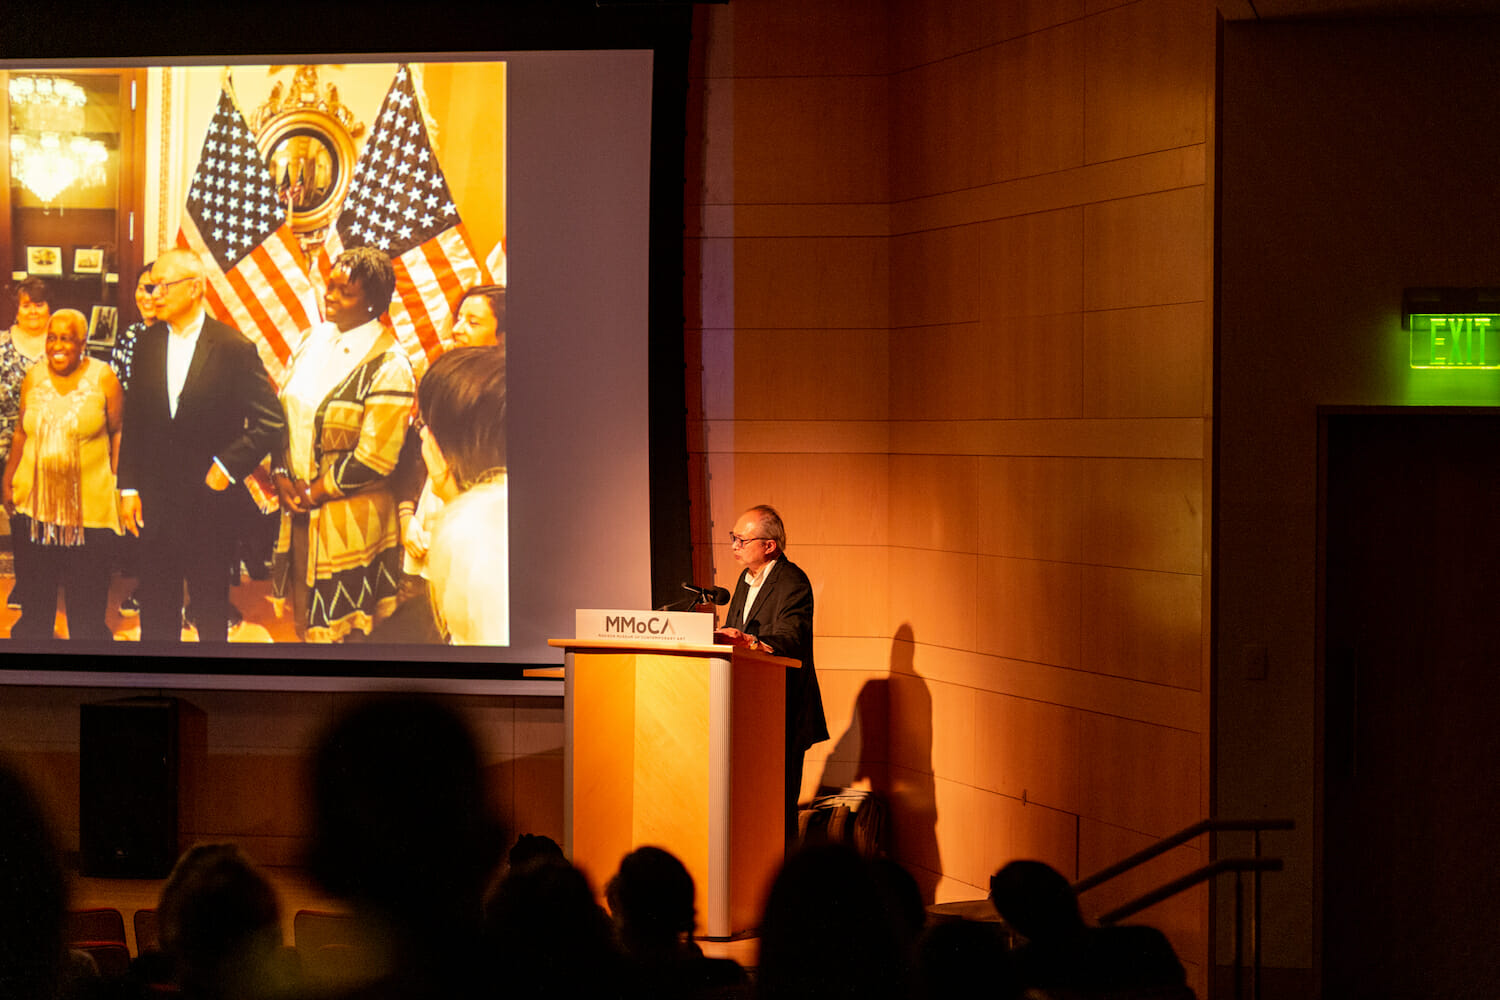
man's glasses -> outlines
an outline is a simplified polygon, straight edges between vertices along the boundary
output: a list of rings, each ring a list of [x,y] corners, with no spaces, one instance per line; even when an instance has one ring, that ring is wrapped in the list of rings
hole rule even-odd
[[[145,291],[148,295],[154,295],[159,292],[163,292],[175,285],[195,279],[191,276],[170,281],[157,283],[147,283],[143,287]]]
[[[765,541],[770,539],[765,536],[741,537],[731,532],[729,535],[731,549],[737,549],[743,547],[744,545],[754,541]]]

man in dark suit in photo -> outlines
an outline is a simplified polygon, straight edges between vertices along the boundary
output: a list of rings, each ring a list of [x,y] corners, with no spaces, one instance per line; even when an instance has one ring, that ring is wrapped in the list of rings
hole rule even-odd
[[[127,397],[118,469],[122,524],[141,539],[138,596],[143,640],[180,641],[185,582],[200,640],[226,641],[229,615],[229,584],[226,573],[234,543],[235,508],[230,488],[243,480],[280,439],[286,423],[281,407],[254,345],[237,330],[206,315],[204,304],[206,273],[203,262],[191,251],[172,248],[156,258],[147,287],[156,308],[156,322],[139,335]]]
[[[786,670],[786,811],[788,844],[796,841],[798,809],[804,752],[811,746],[829,738],[814,662],[813,637],[814,596],[808,576],[785,556],[786,534],[782,519],[774,508],[761,504],[742,513],[731,533],[731,553],[745,569],[736,583],[723,628],[718,631],[719,640],[802,661],[802,668]]]

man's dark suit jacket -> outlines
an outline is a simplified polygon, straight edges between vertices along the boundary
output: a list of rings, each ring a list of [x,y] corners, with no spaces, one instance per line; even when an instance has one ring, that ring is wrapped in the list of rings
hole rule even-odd
[[[286,426],[283,411],[255,348],[238,330],[206,317],[180,395],[175,419],[169,409],[167,378],[168,325],[158,321],[139,335],[125,407],[118,476],[119,488],[139,492],[143,522],[138,558],[142,640],[178,640],[184,581],[188,583],[193,615],[201,640],[224,641],[229,613],[229,570],[236,540],[237,506],[243,502],[240,484],[216,493],[204,481],[216,457],[238,484],[281,439]]]
[[[238,483],[279,443],[286,424],[282,409],[254,345],[237,330],[206,316],[179,401],[176,417],[171,416],[166,375],[169,328],[165,322],[154,323],[140,335],[133,360],[131,384],[127,394],[118,473],[118,488],[140,492],[143,518],[149,526],[177,512],[185,514],[202,513],[203,503],[215,508],[225,495],[210,491],[203,481],[216,457]]]
[[[829,737],[814,661],[813,646],[813,622],[814,600],[809,579],[801,569],[781,555],[771,568],[753,606],[746,611],[745,603],[749,588],[741,571],[724,623],[727,627],[740,629],[770,646],[774,654],[802,661],[802,670],[787,670],[787,747],[800,753]]]

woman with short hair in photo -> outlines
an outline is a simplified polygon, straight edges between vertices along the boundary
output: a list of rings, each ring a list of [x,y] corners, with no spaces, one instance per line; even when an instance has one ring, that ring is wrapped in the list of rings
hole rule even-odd
[[[287,419],[287,437],[273,472],[283,511],[273,562],[273,589],[277,599],[291,598],[298,637],[311,642],[333,642],[366,635],[395,608],[402,545],[396,504],[388,480],[396,466],[409,422],[415,381],[411,365],[390,328],[380,322],[393,296],[396,279],[391,259],[379,249],[362,247],[345,250],[335,261],[324,298],[326,321],[308,333],[293,355],[280,395]]]
[[[86,356],[87,320],[80,311],[63,308],[51,316],[45,342],[45,364],[34,365],[23,380],[18,423],[14,433],[0,491],[7,513],[21,517],[23,533],[33,549],[26,608],[11,632],[13,637],[52,638],[58,586],[64,588],[69,638],[113,638],[106,620],[113,539],[121,533],[116,492],[116,476],[125,394],[109,365]]]

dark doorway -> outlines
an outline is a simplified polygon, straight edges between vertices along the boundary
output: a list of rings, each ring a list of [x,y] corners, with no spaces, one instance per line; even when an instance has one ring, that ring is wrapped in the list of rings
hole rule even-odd
[[[1496,849],[1500,831],[1500,513],[1500,414],[1412,412],[1325,415],[1324,558],[1324,653],[1323,996],[1328,997],[1500,997],[1500,882]]]

